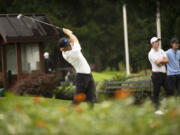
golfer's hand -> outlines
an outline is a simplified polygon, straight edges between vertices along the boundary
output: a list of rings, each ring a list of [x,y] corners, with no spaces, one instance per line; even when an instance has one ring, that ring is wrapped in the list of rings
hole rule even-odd
[[[72,34],[72,31],[68,29],[64,28],[63,27],[63,32],[66,34]]]
[[[63,27],[63,32],[67,35],[69,36],[70,40],[74,42],[75,44],[75,42],[79,42],[77,38],[73,33],[71,30],[64,28]]]

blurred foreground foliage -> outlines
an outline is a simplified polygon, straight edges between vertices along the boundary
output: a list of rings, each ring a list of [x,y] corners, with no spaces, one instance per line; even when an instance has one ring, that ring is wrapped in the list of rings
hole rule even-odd
[[[5,135],[30,135],[34,134],[43,135],[60,135],[80,135],[84,134],[89,135],[150,135],[179,135],[180,131],[180,99],[176,98],[172,98],[167,100],[162,100],[161,108],[166,110],[166,113],[163,115],[155,115],[153,106],[150,101],[147,101],[143,104],[139,106],[133,104],[133,98],[129,97],[129,98],[106,101],[95,105],[95,109],[90,110],[84,102],[80,106],[74,107],[69,107],[70,102],[68,101],[58,100],[45,98],[35,97],[16,97],[10,96],[8,97],[0,98],[0,134]]]

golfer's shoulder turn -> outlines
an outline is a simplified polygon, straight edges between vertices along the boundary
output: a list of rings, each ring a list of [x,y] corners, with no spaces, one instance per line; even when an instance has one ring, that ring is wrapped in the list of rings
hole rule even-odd
[[[79,42],[80,41],[77,41],[73,43],[72,50],[75,51],[81,51],[81,46]]]

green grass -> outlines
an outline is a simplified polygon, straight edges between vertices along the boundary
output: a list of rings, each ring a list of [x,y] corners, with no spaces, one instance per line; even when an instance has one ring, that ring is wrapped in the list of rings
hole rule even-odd
[[[120,73],[121,72],[115,71],[107,71],[103,72],[94,72],[92,73],[95,81],[98,82],[111,79],[116,75]]]
[[[100,82],[106,80],[110,80],[117,77],[126,77],[126,73],[124,70],[123,72],[117,71],[106,71],[102,72],[94,72],[92,73],[95,81],[98,82]],[[135,73],[131,73],[131,76],[130,74],[129,78],[133,78],[135,80],[139,80],[137,79],[144,80],[144,78],[149,77],[146,79],[150,79],[149,76],[151,75],[151,71],[149,70],[147,70],[146,75],[144,70],[143,69],[141,72]]]
[[[167,101],[162,103],[162,107],[165,105],[168,110],[164,115],[160,116],[154,114],[154,110],[153,106],[150,101],[145,102],[142,106],[136,106],[132,104],[134,99],[130,98],[108,101],[96,104],[93,110],[91,110],[88,108],[86,103],[81,104],[78,108],[70,107],[69,105],[71,101],[58,100],[54,99],[29,97],[23,97],[9,96],[7,97],[0,97],[0,135],[85,135],[140,135],[178,135],[180,132],[180,100],[172,98]]]
[[[16,104],[20,103],[27,104],[31,104],[36,102],[35,99],[36,101],[36,97],[32,97],[26,96],[28,97],[16,96],[12,96],[10,97],[1,97],[0,100],[1,103],[0,104],[4,102],[5,103],[7,102],[9,106],[10,107],[14,106]],[[47,103],[47,106],[52,106],[50,105],[55,106],[64,106],[62,105],[66,106],[71,103],[70,102],[69,100],[59,100],[47,98],[40,97],[40,99],[38,96],[37,100],[38,98],[39,100]]]
[[[167,109],[167,112],[161,116],[154,114],[154,108],[151,101],[147,100],[144,104],[138,106],[133,104],[134,101],[132,97],[101,102],[96,104],[93,110],[88,108],[87,103],[82,103],[79,107],[74,107],[70,106],[71,101],[65,100],[61,100],[45,98],[24,96],[25,97],[15,96],[11,93],[7,93],[5,97],[0,97],[0,135],[85,135],[142,135],[179,135],[180,131],[180,98],[172,98],[167,100],[163,100],[161,107],[162,110]],[[123,76],[123,74],[119,74],[119,72],[106,72],[101,73],[93,72],[93,74],[95,81],[100,82],[104,80],[111,79],[118,74],[118,75]]]

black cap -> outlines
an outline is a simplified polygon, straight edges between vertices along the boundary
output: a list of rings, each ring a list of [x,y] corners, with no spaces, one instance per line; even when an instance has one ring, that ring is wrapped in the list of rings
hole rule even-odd
[[[60,48],[61,48],[71,45],[69,43],[69,39],[65,38],[61,38],[60,40],[59,38],[58,44]]]
[[[179,45],[179,40],[176,38],[172,38],[170,42],[170,44],[178,43]]]

